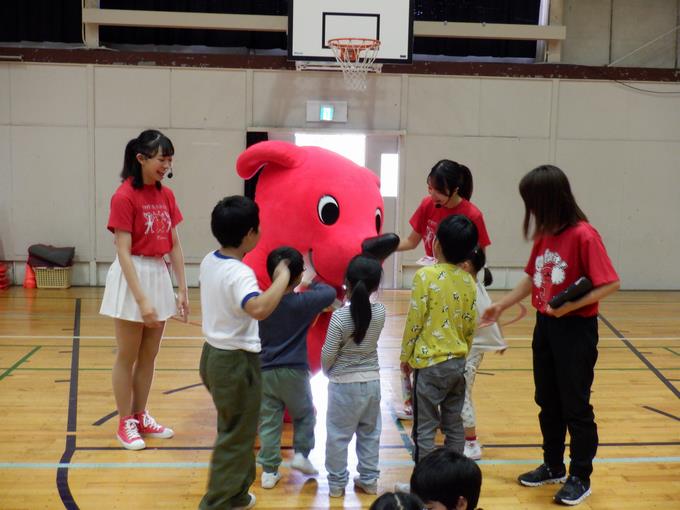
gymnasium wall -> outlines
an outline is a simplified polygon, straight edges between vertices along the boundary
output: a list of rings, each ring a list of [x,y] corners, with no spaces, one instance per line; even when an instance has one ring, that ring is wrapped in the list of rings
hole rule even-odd
[[[366,94],[347,92],[337,73],[254,70],[185,69],[156,67],[1,63],[0,68],[0,260],[17,261],[15,278],[20,282],[28,245],[38,242],[76,246],[75,284],[101,285],[114,252],[111,234],[105,230],[110,197],[118,182],[124,144],[147,126],[165,131],[176,145],[175,176],[170,184],[176,194],[186,221],[179,227],[192,285],[196,283],[197,263],[215,245],[208,228],[212,206],[221,196],[242,192],[242,184],[233,171],[235,159],[244,148],[247,128],[317,128],[304,120],[306,99],[345,100],[349,102],[349,121],[342,129],[401,134],[401,197],[397,205],[401,235],[409,234],[408,219],[425,192],[425,177],[433,163],[444,156],[470,165],[475,179],[474,201],[484,212],[493,243],[488,252],[490,265],[495,269],[497,287],[513,286],[530,251],[520,232],[523,209],[516,185],[523,174],[538,164],[552,162],[566,169],[580,204],[602,234],[625,289],[680,289],[680,191],[680,83],[626,83],[655,93],[638,91],[620,83],[596,81],[384,74],[372,77]],[[398,260],[406,287],[421,250],[405,254]]]

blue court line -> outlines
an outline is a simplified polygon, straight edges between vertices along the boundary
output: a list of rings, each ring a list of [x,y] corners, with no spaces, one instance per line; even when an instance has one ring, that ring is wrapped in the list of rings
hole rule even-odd
[[[121,462],[107,463],[26,463],[0,462],[0,469],[15,470],[38,470],[45,469],[50,470],[63,468],[72,469],[184,469],[209,468],[209,462],[158,462],[142,463],[138,462],[130,463]],[[627,463],[634,464],[657,463],[680,463],[680,457],[642,457],[636,458],[627,457],[623,458],[595,458],[593,463],[602,464],[618,464]],[[536,465],[541,463],[542,459],[497,459],[495,460],[480,460],[477,464],[486,465]],[[380,461],[380,467],[412,467],[414,463],[410,460],[401,460],[389,461]]]

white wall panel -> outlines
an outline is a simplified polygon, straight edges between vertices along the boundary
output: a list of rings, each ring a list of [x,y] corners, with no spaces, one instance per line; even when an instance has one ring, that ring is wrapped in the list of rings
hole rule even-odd
[[[243,129],[246,125],[246,71],[201,70],[173,69],[170,74],[171,86],[171,123],[173,128],[220,129]]]
[[[621,246],[618,270],[625,289],[680,289],[680,175],[680,143],[635,142],[627,144],[628,166],[624,175],[623,193],[618,199],[623,209],[619,241]]]
[[[13,239],[13,228],[11,212],[15,198],[12,193],[12,168],[10,158],[10,127],[0,125],[0,181],[3,185],[0,185],[0,260],[7,260],[12,258],[14,242]]]
[[[253,76],[253,125],[272,127],[300,127],[328,129],[400,130],[401,77],[397,75],[370,75],[367,91],[363,92],[346,90],[341,72],[314,72],[310,71],[298,72],[286,72],[254,71]],[[348,101],[348,122],[343,124],[335,123],[312,123],[306,121],[306,100]]]
[[[680,83],[668,84],[633,82],[629,84],[645,91],[653,91],[657,93],[626,89],[628,96],[628,110],[629,140],[647,140],[680,141]]]
[[[175,194],[184,218],[178,229],[185,257],[188,262],[200,262],[205,254],[219,246],[212,234],[210,228],[210,220],[212,209],[220,199],[228,195],[243,194],[244,185],[242,179],[236,174],[235,163],[238,156],[245,148],[246,139],[244,131],[190,130],[170,130],[166,133],[172,138],[176,151],[174,163],[174,179],[166,182]]]
[[[0,63],[0,125],[6,125],[10,123],[10,65]]]
[[[18,64],[10,66],[11,93],[11,111],[12,123],[16,125],[70,126],[85,126],[87,122],[87,75],[85,66],[68,66],[33,64]]]
[[[480,79],[476,78],[425,76],[409,76],[408,83],[408,98],[407,129],[410,134],[428,134],[438,136],[470,135],[475,136],[479,134],[480,86]]]
[[[170,124],[170,69],[154,69],[110,66],[112,67],[96,67],[95,72],[95,122],[97,127],[133,127],[142,126],[146,128],[167,128]]]
[[[480,104],[480,135],[485,136],[498,136],[546,138],[550,137],[550,115],[552,91],[552,80],[490,79],[485,79],[481,81]]]
[[[61,246],[76,246],[76,257],[80,260],[90,260],[93,255],[91,248],[89,199],[91,195],[87,154],[87,128],[13,126],[11,132],[12,196],[12,221],[14,238],[11,255],[20,259],[26,258],[28,246],[35,243],[43,243]]]
[[[609,82],[567,81],[561,81],[559,87],[558,120],[557,136],[562,139],[569,138],[587,140],[591,139],[602,140],[614,140],[627,139],[629,135],[628,124],[628,109],[629,93],[625,88]]]

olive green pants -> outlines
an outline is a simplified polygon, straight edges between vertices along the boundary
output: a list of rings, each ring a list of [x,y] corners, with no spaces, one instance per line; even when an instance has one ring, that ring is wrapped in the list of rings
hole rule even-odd
[[[230,510],[234,507],[245,506],[249,501],[248,490],[255,478],[255,460],[253,451],[257,430],[261,397],[261,376],[259,354],[238,350],[221,350],[204,343],[200,364],[200,377],[211,395],[217,411],[217,435],[211,460],[207,490],[198,507],[203,510],[213,509]]]

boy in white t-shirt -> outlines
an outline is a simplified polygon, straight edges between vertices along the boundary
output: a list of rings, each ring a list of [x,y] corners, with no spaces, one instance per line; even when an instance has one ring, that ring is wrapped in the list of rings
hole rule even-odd
[[[200,288],[203,332],[206,338],[200,361],[201,379],[211,395],[217,411],[217,437],[212,456],[207,490],[199,505],[199,509],[228,508],[253,508],[256,497],[247,491],[255,478],[255,460],[253,452],[261,400],[260,341],[257,321],[265,319],[274,311],[285,291],[290,277],[287,260],[281,261],[275,269],[271,286],[264,293],[260,290],[253,270],[242,262],[243,256],[255,247],[260,237],[258,206],[250,199],[240,196],[231,196],[220,200],[213,210],[211,218],[211,230],[221,247],[205,256],[200,266]]]

